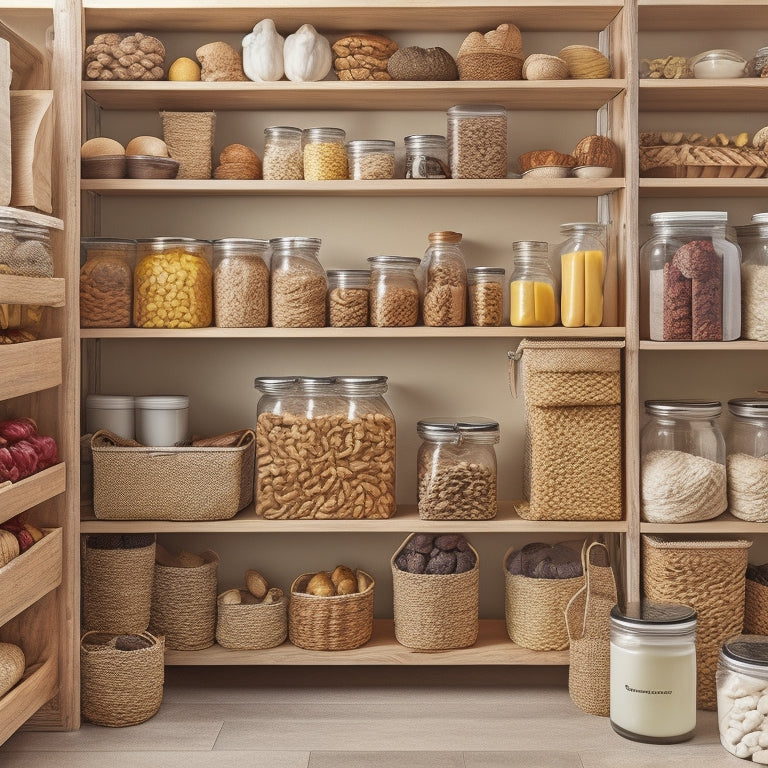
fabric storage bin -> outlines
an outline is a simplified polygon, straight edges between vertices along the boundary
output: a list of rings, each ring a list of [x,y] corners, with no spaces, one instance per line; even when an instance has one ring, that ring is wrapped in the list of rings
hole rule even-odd
[[[221,594],[217,600],[216,641],[222,647],[240,650],[253,650],[271,648],[284,643],[288,633],[288,619],[287,615],[288,599],[284,596],[278,601],[267,604],[262,603],[252,604],[225,604],[220,601]]]
[[[515,506],[521,518],[532,520],[618,520],[622,518],[622,393],[620,348],[624,347],[624,341],[537,341],[523,338],[515,354],[510,354],[513,380],[516,373],[515,363],[522,358],[525,393],[526,435],[524,462],[524,492],[528,501]]]
[[[716,690],[715,677],[718,655],[723,642],[728,638],[742,631],[745,603],[745,577],[750,541],[740,540],[694,540],[667,536],[643,535],[641,545],[642,588],[648,599],[688,604],[697,612],[698,620],[696,636],[697,654],[697,705],[699,709],[712,710],[716,709]]]
[[[240,445],[233,447],[144,447],[105,431],[98,431],[91,439],[94,479],[94,514],[98,519],[200,521],[230,519],[253,500],[254,483],[255,433],[247,429]]]

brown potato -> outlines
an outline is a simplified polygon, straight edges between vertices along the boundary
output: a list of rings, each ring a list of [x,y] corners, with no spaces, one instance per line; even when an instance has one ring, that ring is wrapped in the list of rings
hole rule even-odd
[[[327,572],[322,571],[315,574],[308,583],[306,589],[307,594],[319,596],[334,596],[336,593],[335,586],[330,576]]]

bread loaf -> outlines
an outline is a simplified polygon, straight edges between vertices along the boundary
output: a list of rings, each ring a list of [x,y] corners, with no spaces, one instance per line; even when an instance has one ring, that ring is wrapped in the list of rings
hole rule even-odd
[[[313,576],[308,583],[306,589],[307,594],[324,597],[333,596],[337,593],[330,575],[326,572],[320,571]]]

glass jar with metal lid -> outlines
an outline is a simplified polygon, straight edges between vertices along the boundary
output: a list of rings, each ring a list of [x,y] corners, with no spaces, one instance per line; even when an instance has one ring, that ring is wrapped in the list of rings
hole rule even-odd
[[[349,168],[349,178],[356,180],[386,180],[393,179],[395,175],[395,142],[388,140],[359,140],[348,142],[347,149]]]
[[[300,180],[304,178],[303,171],[302,129],[296,127],[286,126],[275,126],[266,128],[264,132],[265,140],[263,162],[263,180]]]
[[[461,248],[462,233],[450,231],[431,232],[428,237],[429,244],[422,259],[419,271],[423,297],[422,311],[424,324],[428,326],[447,327],[463,326],[466,322],[467,288],[466,264]]]
[[[79,276],[79,304],[80,326],[84,328],[110,327],[114,328],[127,327],[131,325],[133,299],[133,274],[136,257],[136,241],[131,239],[101,238],[81,238],[80,247],[82,264]]]
[[[375,327],[392,327],[415,326],[419,318],[419,289],[415,271],[421,262],[418,258],[386,255],[371,256],[367,259],[371,266],[370,289],[370,324]]]
[[[457,105],[450,108],[447,113],[448,126],[447,139],[450,172],[451,178],[486,179],[506,179],[508,166],[507,129],[507,111],[502,105]]]
[[[343,129],[327,127],[308,128],[302,131],[303,163],[304,179],[309,181],[326,180],[348,179],[348,159],[345,144],[346,133]]]
[[[641,518],[649,522],[676,523],[700,521],[716,517],[725,511],[727,506],[725,453],[725,441],[718,423],[722,404],[716,401],[694,400],[679,400],[673,401],[649,400],[644,403],[649,418],[641,432]]]
[[[271,261],[271,322],[274,327],[324,327],[326,318],[326,304],[327,282],[325,271],[319,260],[319,252],[322,239],[309,237],[280,237],[269,240],[272,252]]]
[[[514,266],[510,278],[510,325],[522,327],[548,327],[556,324],[558,315],[558,303],[556,297],[555,279],[550,266],[548,252],[549,247],[547,242],[539,241],[517,241],[512,244]]]
[[[473,520],[494,518],[497,513],[497,469],[495,445],[499,440],[499,425],[497,421],[481,417],[460,418],[427,418],[417,422],[417,433],[422,440],[417,455],[418,510],[420,518],[430,520]]]
[[[37,277],[53,277],[54,273],[53,256],[50,240],[50,233],[47,227],[34,225],[16,221],[13,225],[13,233],[16,243],[10,264],[0,257],[0,264],[5,263],[10,267],[10,273],[22,276]]]
[[[328,292],[328,325],[332,327],[365,327],[368,323],[370,270],[347,269],[343,270],[327,270]]]
[[[755,54],[748,63],[747,68],[747,75],[751,77],[768,77],[768,47],[762,47],[757,50]]]
[[[605,225],[595,222],[562,223],[559,229],[565,240],[557,246],[557,261],[560,266],[560,313],[562,325],[566,327],[596,327],[601,325],[603,320],[603,289],[607,257]]]
[[[735,227],[742,257],[741,266],[741,334],[743,338],[760,341],[768,341],[768,213],[753,214],[750,224]]]
[[[467,268],[468,298],[470,321],[473,326],[496,327],[502,325],[504,306],[504,285],[505,269],[499,268],[482,266]]]
[[[727,460],[728,511],[737,518],[753,522],[768,522],[768,398],[753,397],[733,399],[728,402],[731,419],[726,437]]]
[[[219,327],[238,328],[249,328],[266,327],[269,323],[269,297],[270,273],[268,264],[269,256],[269,241],[260,239],[240,238],[226,238],[213,241],[213,289],[215,324]]]
[[[680,604],[645,600],[639,603],[630,603],[623,609],[616,605],[610,611],[610,720],[612,728],[621,735],[635,741],[664,744],[682,742],[694,736],[696,724],[696,651],[695,640],[697,614],[691,607]]]
[[[445,179],[450,178],[446,137],[441,135],[425,134],[413,134],[405,137],[406,168],[405,179]]]

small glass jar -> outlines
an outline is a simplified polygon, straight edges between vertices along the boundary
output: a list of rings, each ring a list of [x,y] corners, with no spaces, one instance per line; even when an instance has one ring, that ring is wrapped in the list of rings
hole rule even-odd
[[[753,214],[751,224],[735,227],[742,257],[741,266],[741,334],[744,339],[760,341],[768,341],[768,213]]]
[[[48,228],[24,223],[9,217],[2,217],[0,221],[0,273],[29,277],[53,277],[54,273],[53,259]]]
[[[356,180],[386,180],[393,179],[395,175],[395,142],[387,140],[359,140],[350,142],[346,145],[349,164],[349,178]]]
[[[727,228],[727,213],[715,211],[676,211],[651,214],[653,233],[640,249],[641,271],[641,337],[661,341],[730,341],[738,338],[741,330],[740,250]]]
[[[311,181],[348,179],[348,160],[345,145],[345,139],[346,135],[344,129],[325,127],[304,129],[302,133],[303,163],[304,179]]]
[[[266,327],[269,322],[269,296],[270,274],[268,263],[269,255],[269,244],[267,240],[240,238],[226,238],[213,241],[213,290],[215,325],[219,327],[238,328],[251,328]]]
[[[748,61],[736,51],[721,49],[715,49],[702,52],[688,60],[688,65],[692,72],[695,79],[722,79],[739,78],[744,77]]]
[[[406,136],[404,140],[405,145],[406,163],[405,179],[445,179],[450,178],[446,137],[441,135],[417,134]]]
[[[264,129],[265,139],[263,162],[263,180],[300,180],[304,178],[303,170],[302,132],[300,128],[286,126],[275,126]]]
[[[510,325],[518,327],[547,327],[556,325],[558,314],[558,303],[556,297],[555,279],[549,263],[548,243],[543,241],[517,241],[512,244],[514,266],[510,278]]]
[[[507,131],[507,113],[505,107],[493,105],[456,105],[447,111],[448,120],[447,141],[449,153],[450,178],[485,179],[506,179],[508,166]]]
[[[747,75],[751,77],[768,77],[768,47],[761,47],[756,52],[754,56],[749,62],[747,66]]]
[[[419,258],[382,255],[369,257],[368,261],[371,266],[370,289],[370,324],[375,327],[392,327],[415,326],[419,318],[419,289],[415,271],[421,263]]]
[[[79,302],[80,326],[84,328],[122,328],[131,326],[133,299],[133,274],[136,258],[136,241],[129,239],[99,238],[81,238],[81,258],[82,264],[79,277]]]
[[[281,237],[271,239],[269,243],[272,250],[271,281],[271,319],[273,327],[324,327],[326,318],[326,304],[327,282],[325,271],[319,260],[319,252],[322,239],[307,237]]]
[[[461,233],[450,231],[442,231],[429,233],[429,244],[422,259],[419,272],[423,291],[423,321],[426,326],[449,327],[463,326],[466,322],[467,292],[467,283],[466,264],[460,245],[462,237]]]
[[[417,424],[417,433],[422,440],[417,455],[418,512],[421,519],[432,520],[468,520],[491,519],[497,515],[497,468],[495,444],[499,442],[499,422],[480,417],[468,417],[457,419],[433,418],[420,420]]]
[[[368,323],[370,270],[331,270],[327,271],[328,289],[328,326],[333,327],[365,327]]]
[[[610,720],[612,728],[623,737],[636,741],[661,744],[668,744],[686,741],[694,735],[696,724],[696,635],[697,614],[690,606],[645,600],[639,603],[631,603],[623,610],[617,605],[610,611]]]
[[[557,248],[557,260],[560,265],[561,276],[560,312],[562,325],[566,327],[596,327],[602,325],[603,315],[603,287],[606,265],[605,226],[598,223],[567,223],[560,226],[560,232],[566,238]]]
[[[504,292],[504,284],[505,272],[504,268],[482,267],[467,268],[468,297],[470,321],[473,326],[484,327],[497,327],[501,325],[503,320]]]
[[[649,418],[641,432],[641,516],[644,521],[663,523],[683,523],[711,519],[723,513],[727,506],[726,479],[726,446],[718,421],[722,405],[716,401],[692,400],[663,401],[650,400],[645,402],[645,410]]]
[[[164,237],[137,240],[137,263],[134,273],[134,297],[133,320],[135,326],[141,328],[197,328],[210,326],[212,321],[212,246],[210,241],[187,238],[173,238]]]
[[[728,402],[731,420],[726,437],[727,461],[728,510],[734,517],[752,522],[768,522],[768,398],[735,398]]]

